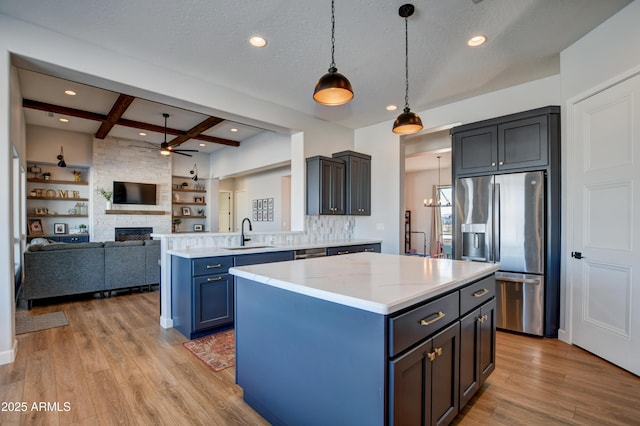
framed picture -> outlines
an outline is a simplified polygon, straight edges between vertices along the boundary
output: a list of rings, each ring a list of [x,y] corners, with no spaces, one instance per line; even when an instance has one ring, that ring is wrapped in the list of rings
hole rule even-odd
[[[273,221],[274,219],[273,210],[268,210],[268,219],[266,220],[270,221]]]
[[[252,202],[252,207],[254,210],[257,209],[257,200],[254,199]]]
[[[261,210],[256,213],[258,214],[257,221],[262,221],[263,219],[263,210],[262,212]]]
[[[54,223],[54,234],[66,234],[67,232],[67,224],[63,223]]]
[[[252,219],[254,222],[258,220],[257,219],[258,215],[257,210],[254,210],[252,213],[253,216]]]
[[[200,197],[196,196],[195,198],[194,196],[194,203],[203,203],[203,197]]]
[[[32,220],[28,220],[28,231],[29,235],[43,235],[44,233],[43,227],[40,219],[30,219]]]
[[[260,211],[263,207],[263,203],[262,199],[258,200],[257,199],[257,203],[258,207],[257,207]]]
[[[204,230],[204,225],[202,224],[194,224],[193,227],[193,231],[198,232],[203,232]]]
[[[273,210],[274,206],[274,200],[273,198],[269,198],[268,201],[268,208],[269,210]]]
[[[268,203],[268,199],[264,198],[266,199],[263,199],[263,209],[267,209]]]
[[[191,215],[191,211],[189,207],[182,207],[182,216],[189,216]]]

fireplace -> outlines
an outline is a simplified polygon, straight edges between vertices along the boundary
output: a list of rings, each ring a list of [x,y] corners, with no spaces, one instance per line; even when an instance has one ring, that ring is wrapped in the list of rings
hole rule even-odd
[[[152,227],[122,227],[120,228],[115,228],[115,241],[145,240],[149,240],[152,239],[150,234],[154,231]]]

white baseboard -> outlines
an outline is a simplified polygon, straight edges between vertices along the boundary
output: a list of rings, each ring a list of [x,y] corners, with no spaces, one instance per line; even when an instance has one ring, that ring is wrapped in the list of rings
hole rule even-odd
[[[15,356],[17,352],[17,339],[15,339],[13,344],[13,348],[11,350],[0,352],[0,365],[9,364],[14,362],[15,360]]]
[[[566,343],[571,344],[570,337],[568,333],[563,329],[559,329],[558,332],[558,340],[562,341]]]
[[[166,329],[171,328],[173,328],[173,320],[172,318],[162,317],[161,315],[160,319],[160,323],[161,327]]]

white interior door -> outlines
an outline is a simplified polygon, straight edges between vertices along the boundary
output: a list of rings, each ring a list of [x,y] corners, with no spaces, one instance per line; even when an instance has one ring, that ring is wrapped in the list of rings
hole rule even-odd
[[[218,232],[231,232],[232,223],[231,220],[231,192],[227,191],[219,191],[218,209],[219,223],[219,227]]]
[[[246,190],[240,190],[235,192],[235,219],[234,228],[235,232],[241,232],[240,225],[245,217],[249,217],[248,213],[247,204],[247,194]]]
[[[571,322],[573,343],[635,374],[640,375],[640,229],[638,219],[640,212],[640,76],[636,76],[575,104],[573,118],[574,143],[570,151],[575,153],[571,164],[573,185],[569,192],[574,208],[570,222],[572,237],[569,247],[574,254],[567,265],[572,293]]]

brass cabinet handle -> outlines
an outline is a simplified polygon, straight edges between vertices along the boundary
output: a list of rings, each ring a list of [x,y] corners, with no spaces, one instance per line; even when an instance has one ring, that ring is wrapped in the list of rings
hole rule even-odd
[[[505,162],[501,161],[500,160],[499,165],[504,165],[504,163]]]
[[[436,317],[430,320],[426,320],[426,318],[420,320],[420,325],[423,326],[428,326],[436,322],[445,317],[445,313],[441,312],[437,312]]]
[[[477,317],[477,321],[482,324],[486,321],[488,320],[488,315],[485,315]]]
[[[367,252],[373,252],[374,250],[374,248],[365,248],[364,251]]]
[[[496,166],[496,164],[497,163],[493,162],[492,161],[491,166]]]
[[[479,298],[489,293],[489,290],[485,288],[480,290],[479,290],[473,293],[472,296],[478,298]]]
[[[338,251],[337,254],[339,255],[346,254],[350,253],[348,250],[346,251]]]
[[[440,347],[435,349],[435,352],[437,356],[441,356],[443,351],[442,347]]]
[[[436,353],[434,352],[431,352],[427,353],[427,359],[430,361],[434,361],[436,357]]]
[[[209,269],[219,268],[223,265],[219,264],[215,264],[217,265],[207,265],[206,268]]]
[[[207,278],[208,283],[209,282],[214,281],[219,281],[223,279],[223,277],[217,276],[219,277]]]

